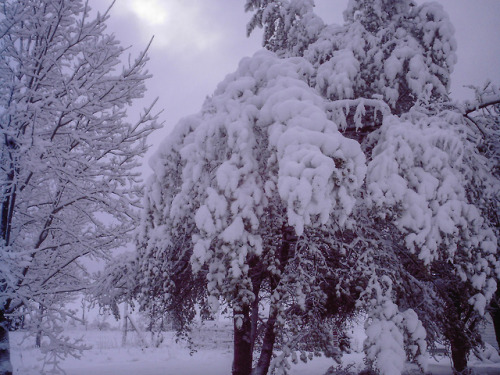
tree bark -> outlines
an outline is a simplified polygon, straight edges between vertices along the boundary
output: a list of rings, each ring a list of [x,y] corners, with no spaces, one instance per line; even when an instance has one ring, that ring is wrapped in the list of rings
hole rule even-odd
[[[11,362],[10,357],[10,344],[9,337],[8,322],[5,316],[5,311],[3,305],[0,309],[0,375],[12,375],[13,371]]]
[[[233,375],[250,375],[252,370],[252,348],[253,346],[251,341],[252,331],[251,322],[249,314],[249,306],[244,306],[241,310],[237,311],[235,310],[233,314],[234,328],[234,348],[232,372]],[[241,320],[241,325],[237,323]]]
[[[11,154],[10,157],[11,160],[9,173],[7,175],[7,188],[4,194],[3,201],[1,202],[0,223],[0,246],[10,246],[10,239],[12,220],[16,198],[16,186],[14,183],[14,173],[16,170],[13,163]],[[13,370],[10,358],[9,322],[6,313],[9,309],[11,299],[7,299],[4,305],[0,304],[0,375],[12,375]],[[6,144],[10,155],[10,150],[17,148],[15,144],[12,140],[6,139]],[[1,293],[6,292],[3,286],[0,291]],[[0,281],[0,284],[4,284],[5,279]]]
[[[39,315],[37,319],[38,319],[36,331],[35,344],[36,347],[39,348],[41,347],[42,337],[42,324],[43,320],[44,310],[43,306],[39,306],[38,311],[39,311]]]
[[[6,306],[10,305],[10,301],[8,301],[4,306],[0,306],[0,375],[12,375],[13,371],[10,356],[9,324],[6,316],[5,315],[7,310]],[[10,236],[12,217],[15,198],[14,187],[8,189],[6,195],[2,204],[0,218],[0,241],[1,245],[8,246],[10,241]],[[8,173],[9,181],[12,181],[13,173]]]
[[[262,283],[262,277],[263,277],[261,264],[254,264],[250,261],[251,268],[251,272],[250,272],[252,283],[253,292],[255,297],[252,303],[251,308],[251,317],[250,315],[251,323],[251,348],[252,354],[257,336],[258,331],[257,331],[259,320],[259,312],[260,294],[260,290]]]
[[[266,375],[268,372],[273,353],[274,345],[276,337],[274,329],[277,317],[277,313],[275,308],[271,307],[270,315],[266,324],[266,329],[261,350],[261,352],[258,363],[254,370],[253,369],[252,375]]]
[[[451,353],[454,371],[455,374],[466,374],[467,366],[467,359],[469,352],[469,350],[465,344],[460,342],[452,341],[451,344]]]
[[[0,223],[0,241],[4,240],[2,245],[10,246],[10,237],[16,199],[17,187],[15,181],[15,177],[18,171],[19,171],[15,164],[13,154],[18,148],[15,141],[11,137],[5,136],[5,144],[6,148],[5,152],[8,154],[10,161],[5,167],[9,169],[4,183],[6,187],[3,193],[3,198],[1,206]],[[2,161],[7,164],[6,160]]]
[[[251,320],[250,340],[251,344],[251,352],[253,353],[255,343],[257,336],[257,332],[259,316],[259,302],[258,291],[260,288],[260,284],[257,290],[257,294],[255,294],[255,299],[253,303],[252,303],[250,320]],[[256,289],[254,285],[254,293]]]
[[[87,331],[87,324],[85,316],[85,307],[86,309],[85,299],[82,298],[81,302],[82,306],[82,325],[86,326],[85,327],[85,331]]]
[[[252,372],[252,375],[267,375],[273,354],[274,345],[276,339],[275,326],[277,319],[278,310],[275,304],[280,302],[276,302],[270,305],[269,317],[266,324],[266,330],[264,336],[259,360],[256,367]],[[282,226],[282,234],[283,236],[278,255],[280,272],[283,271],[291,256],[291,246],[297,241],[297,237],[294,228],[287,225]],[[280,281],[278,277],[272,275],[270,279],[271,289],[271,295],[276,289]]]
[[[500,309],[495,310],[497,311],[492,311],[491,314],[494,327],[495,334],[498,347],[500,352]]]
[[[142,333],[138,328],[134,321],[130,315],[131,314],[127,314],[127,318],[130,323],[130,324],[136,333],[143,346],[143,347],[147,348],[148,346],[146,341]]]
[[[491,315],[494,327],[496,339],[499,349],[500,351],[500,287],[497,287],[497,288],[494,299],[492,301],[490,307],[491,307],[490,314]]]

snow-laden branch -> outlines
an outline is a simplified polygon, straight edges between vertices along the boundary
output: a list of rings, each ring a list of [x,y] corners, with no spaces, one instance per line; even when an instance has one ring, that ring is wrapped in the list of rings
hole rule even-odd
[[[467,101],[464,105],[462,110],[465,116],[469,114],[484,108],[491,106],[500,104],[500,93],[495,93],[497,94],[492,94],[481,96],[480,100],[475,101],[473,102]]]
[[[490,130],[486,128],[480,119],[480,118],[484,116],[472,116],[473,114],[483,110],[487,111],[491,113],[491,111],[488,111],[488,107],[494,107],[500,105],[500,92],[493,87],[488,87],[490,86],[489,82],[482,91],[475,87],[477,100],[473,101],[467,101],[460,107],[459,107],[465,119],[471,123],[479,130],[483,137],[487,137],[490,132]],[[498,113],[498,107],[495,112]]]
[[[357,130],[367,126],[372,126],[374,122],[377,122],[377,116],[380,114],[383,118],[391,114],[391,110],[387,103],[382,100],[365,98],[358,98],[356,99],[345,99],[326,102],[326,108],[331,119],[343,130],[350,128],[354,128]],[[368,113],[372,114],[368,125],[366,123],[367,108],[372,110]],[[349,116],[352,116],[352,120],[348,122]]]

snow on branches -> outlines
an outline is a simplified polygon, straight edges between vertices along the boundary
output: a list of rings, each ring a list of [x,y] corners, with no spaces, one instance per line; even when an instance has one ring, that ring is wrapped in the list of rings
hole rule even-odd
[[[198,270],[205,264],[211,264],[209,290],[220,290],[224,280],[245,278],[248,271],[247,262],[248,257],[262,254],[262,239],[260,233],[267,204],[278,194],[286,211],[288,225],[293,226],[299,236],[306,226],[325,224],[329,220],[333,220],[340,226],[345,225],[354,203],[353,193],[362,185],[365,171],[364,158],[357,143],[340,135],[335,124],[326,118],[323,100],[304,81],[312,67],[305,61],[297,58],[284,61],[267,52],[261,52],[242,61],[237,72],[228,76],[219,86],[212,98],[207,101],[201,114],[183,121],[177,128],[191,131],[175,130],[182,135],[177,158],[182,166],[180,185],[175,188],[171,205],[165,213],[178,223],[187,215],[185,201],[193,202],[195,228],[192,233],[194,245],[191,260],[194,271]],[[154,164],[163,169],[162,158],[169,158],[172,150],[167,149],[157,155]],[[215,265],[221,259],[227,259],[229,269]],[[158,176],[165,175],[160,169]],[[196,126],[190,124],[195,118]]]
[[[247,0],[245,6],[245,11],[256,11],[247,26],[247,32],[248,36],[256,27],[264,28],[263,46],[267,49],[276,53],[280,56],[296,56],[301,55],[310,43],[316,39],[324,24],[320,17],[313,12],[314,0],[286,0],[282,1],[270,0]]]
[[[404,113],[419,100],[435,99],[446,97],[451,73],[456,60],[456,43],[453,36],[453,28],[446,14],[438,4],[423,4],[417,7],[406,1],[398,2],[379,0],[375,2],[351,1],[344,15],[347,23],[344,27],[330,26],[324,28],[316,41],[310,45],[304,54],[314,64],[318,64],[318,86],[331,99],[343,99],[346,94],[335,89],[335,82],[350,71],[349,85],[343,85],[353,97],[379,95],[389,104],[396,114]],[[350,69],[337,72],[339,65],[335,62],[341,55],[343,59],[342,65],[350,65]],[[323,77],[330,71],[328,81]]]
[[[361,298],[366,299],[370,308],[365,324],[365,331],[367,336],[364,343],[366,358],[380,373],[390,375],[398,375],[402,373],[407,359],[412,359],[425,371],[427,365],[426,348],[427,350],[426,332],[416,313],[411,308],[401,312],[393,301],[392,290],[393,281],[386,276],[370,278],[365,294]]]
[[[0,10],[0,175],[0,258],[2,262],[0,281],[1,330],[5,328],[5,314],[16,314],[21,307],[26,311],[43,309],[52,313],[43,315],[42,327],[53,327],[68,316],[63,309],[55,308],[89,286],[90,279],[82,260],[107,258],[111,250],[127,244],[136,225],[141,194],[137,170],[139,159],[146,150],[145,138],[157,127],[151,105],[133,124],[127,120],[127,107],[146,92],[145,82],[150,76],[144,71],[148,58],[145,51],[121,69],[117,69],[124,49],[114,37],[105,33],[108,12],[92,17],[90,9],[84,1],[32,0],[3,1]],[[55,329],[42,333],[55,340],[59,333]],[[75,349],[61,341],[59,348]],[[8,270],[2,265],[7,259]]]
[[[255,13],[248,26],[250,31],[259,26],[266,25],[263,46],[284,56],[305,56],[317,70],[311,78],[322,95],[332,100],[379,96],[387,102],[396,114],[404,113],[420,100],[437,100],[447,97],[451,73],[456,60],[456,43],[453,35],[454,30],[447,15],[439,4],[425,3],[419,6],[408,0],[398,2],[383,0],[372,1],[358,0],[350,1],[344,15],[346,22],[344,26],[324,25],[321,20],[312,22],[313,6],[310,1],[296,1],[287,2],[277,1],[248,1],[246,9]]]
[[[306,83],[313,67],[303,58],[280,59],[274,53],[263,51],[242,60],[236,72],[227,76],[214,93],[205,103],[200,113],[182,120],[152,161],[156,173],[149,182],[138,258],[145,272],[142,284],[144,309],[151,305],[146,296],[156,288],[165,292],[156,294],[157,298],[175,300],[180,286],[190,283],[207,291],[192,298],[205,299],[214,311],[222,300],[233,308],[235,322],[235,344],[240,330],[245,331],[251,315],[256,329],[259,302],[263,297],[271,304],[267,324],[270,333],[282,326],[289,317],[285,312],[289,305],[303,312],[309,303],[323,303],[326,297],[319,284],[323,276],[311,260],[326,256],[327,247],[315,254],[312,245],[306,241],[299,247],[297,241],[306,231],[326,227],[332,230],[349,227],[356,194],[364,180],[366,165],[359,143],[341,135],[335,124],[327,118],[324,99]],[[273,336],[266,339],[272,350],[263,351],[260,367],[268,368],[275,340]],[[160,281],[166,276],[171,282]],[[154,279],[155,287],[150,286]]]
[[[400,374],[407,358],[424,366],[423,357],[427,345],[441,333],[453,346],[462,325],[474,333],[468,344],[477,345],[475,327],[495,290],[499,267],[495,232],[491,229],[494,215],[486,208],[493,199],[496,179],[488,179],[485,161],[496,149],[487,141],[488,151],[481,156],[471,130],[463,121],[471,106],[458,108],[447,102],[450,76],[456,59],[452,25],[443,9],[434,3],[415,5],[412,1],[350,0],[343,26],[325,25],[314,13],[312,0],[247,0],[245,9],[254,13],[247,30],[263,26],[265,50],[242,60],[236,72],[228,75],[198,113],[181,121],[151,163],[155,172],[147,187],[144,216],[138,243],[143,307],[148,309],[160,300],[189,321],[188,310],[198,302],[215,310],[222,301],[234,310],[235,374],[248,374],[255,344],[262,340],[255,374],[289,366],[287,361],[320,349],[332,358],[339,349],[331,347],[331,334],[357,307],[368,315],[366,357],[383,373]],[[270,363],[276,338],[279,337],[283,354]],[[456,320],[437,313],[455,306]],[[486,121],[491,128],[491,117],[475,116],[477,129]],[[268,307],[267,320],[262,320],[261,301]],[[458,301],[455,294],[458,283],[465,288]],[[489,197],[477,199],[486,185]]]
[[[464,128],[463,123],[453,122],[461,119],[460,114],[442,114],[435,117],[414,113],[401,119],[394,117],[387,118],[380,130],[380,138],[374,149],[367,173],[368,201],[372,206],[377,208],[381,218],[394,221],[406,236],[406,246],[428,265],[436,261],[449,261],[455,265],[455,270],[463,281],[469,280],[478,293],[470,299],[479,313],[484,314],[485,305],[490,299],[496,288],[495,278],[499,268],[497,253],[497,240],[493,232],[488,226],[477,207],[468,201],[467,190],[470,182],[468,178],[472,172],[468,160],[471,150],[463,133]]]

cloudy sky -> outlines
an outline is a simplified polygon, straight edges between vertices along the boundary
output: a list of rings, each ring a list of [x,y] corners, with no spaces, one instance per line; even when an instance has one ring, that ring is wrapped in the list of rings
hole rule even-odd
[[[180,118],[198,111],[205,97],[213,92],[220,81],[228,74],[234,71],[242,57],[251,55],[259,49],[262,35],[259,31],[246,38],[246,24],[251,16],[243,11],[244,0],[117,0],[111,11],[111,18],[108,23],[110,32],[115,33],[124,46],[131,46],[130,51],[133,57],[145,46],[154,34],[154,39],[150,52],[149,70],[153,77],[148,83],[148,93],[142,106],[159,96],[158,109],[163,109],[162,119],[166,125],[149,139],[152,146],[146,158],[150,157]],[[488,78],[500,85],[500,24],[497,19],[500,14],[500,0],[438,0],[448,13],[453,24],[458,45],[458,62],[452,77],[452,96],[459,99],[466,98],[470,90],[462,88],[468,84],[481,84]],[[342,14],[349,0],[316,0],[317,12],[327,23],[343,23]],[[103,11],[110,4],[111,0],[90,0],[93,9]]]

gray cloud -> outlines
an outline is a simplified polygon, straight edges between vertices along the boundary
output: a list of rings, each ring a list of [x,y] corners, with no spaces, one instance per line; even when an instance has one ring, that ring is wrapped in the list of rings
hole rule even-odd
[[[135,111],[159,96],[158,109],[164,109],[165,127],[150,138],[152,148],[146,157],[148,158],[181,117],[197,112],[206,96],[211,94],[224,76],[234,71],[242,57],[251,55],[260,48],[261,33],[257,31],[251,38],[246,38],[246,24],[251,16],[243,11],[244,1],[214,0],[122,0],[117,2],[112,10],[109,28],[125,46],[132,46],[130,50],[132,56],[145,46],[152,35],[156,35],[150,53],[151,60],[148,66],[153,78],[148,83],[148,93],[143,103],[139,103]],[[452,92],[455,98],[464,99],[471,91],[462,87],[467,84],[482,84],[488,77],[500,84],[500,44],[498,40],[500,28],[497,18],[500,13],[500,0],[440,0],[455,26],[458,49],[458,63],[452,77]],[[317,0],[317,13],[328,23],[341,23],[347,0],[335,1]],[[91,0],[91,5],[98,10],[103,10],[107,3],[100,0]]]

